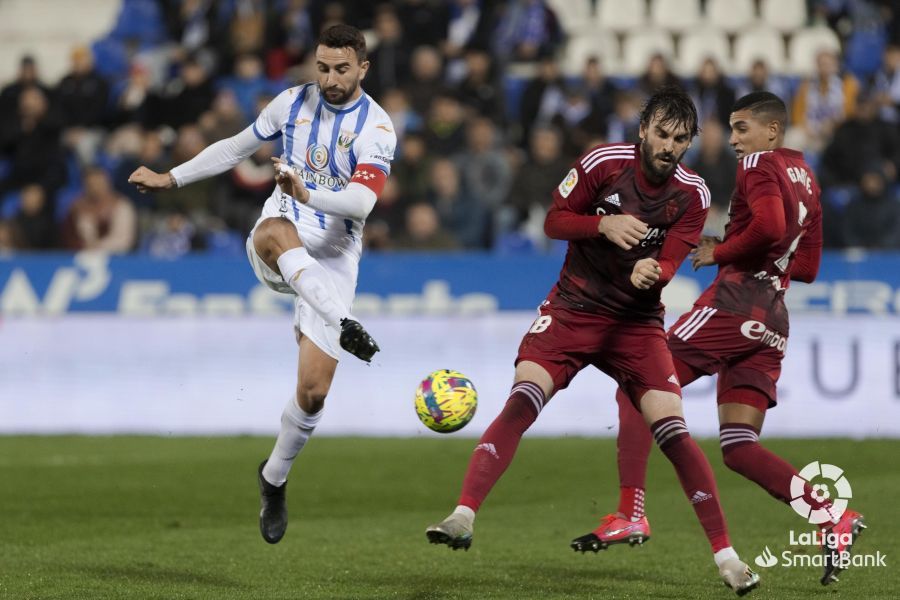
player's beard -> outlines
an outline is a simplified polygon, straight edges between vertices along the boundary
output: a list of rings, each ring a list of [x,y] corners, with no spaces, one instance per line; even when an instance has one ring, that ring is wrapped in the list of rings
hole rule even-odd
[[[338,88],[334,87],[322,90],[326,101],[334,105],[342,105],[347,103],[353,96],[359,87],[359,82],[355,81],[346,91],[342,91]],[[333,92],[340,92],[336,94]]]
[[[641,140],[641,161],[645,172],[650,180],[655,183],[661,183],[670,177],[678,165],[683,155],[677,156],[672,153],[659,153],[654,155],[648,139]],[[670,158],[670,162],[659,162],[657,159],[661,156],[665,156]]]

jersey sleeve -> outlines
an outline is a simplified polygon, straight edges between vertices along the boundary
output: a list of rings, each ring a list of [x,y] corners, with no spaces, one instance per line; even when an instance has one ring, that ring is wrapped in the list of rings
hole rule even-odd
[[[254,134],[261,140],[267,141],[276,139],[281,135],[289,117],[292,106],[296,101],[302,101],[301,96],[303,87],[294,87],[283,91],[270,102],[261,112],[252,126]]]
[[[574,163],[561,182],[552,192],[553,201],[545,220],[545,233],[549,238],[565,240],[583,239],[600,236],[598,228],[602,216],[587,214],[604,180],[604,164],[600,164],[586,170],[584,164],[585,158],[592,150],[581,157]]]
[[[739,161],[736,178],[736,186],[747,200],[748,204],[752,204],[755,199],[767,196],[774,196],[781,197],[781,191],[777,171],[777,164],[771,157],[770,153],[759,153],[746,156]]]
[[[670,229],[667,237],[673,237],[692,247],[697,246],[705,224],[709,207],[709,192],[704,182],[688,192],[692,195],[687,209],[678,220]]]
[[[389,174],[397,143],[396,133],[390,120],[386,115],[375,120],[373,124],[364,128],[355,145],[358,149],[357,170],[366,165],[376,168],[382,172],[386,178]]]

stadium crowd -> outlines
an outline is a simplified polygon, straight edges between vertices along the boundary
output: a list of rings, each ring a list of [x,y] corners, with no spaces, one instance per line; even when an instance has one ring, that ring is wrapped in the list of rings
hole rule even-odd
[[[281,89],[313,79],[311,60],[317,32],[334,22],[347,22],[367,31],[371,67],[362,87],[390,113],[399,139],[391,178],[366,224],[366,247],[382,250],[490,250],[507,253],[560,251],[543,236],[543,219],[552,195],[575,155],[602,141],[636,141],[640,103],[659,85],[676,82],[692,93],[702,118],[702,133],[685,162],[705,177],[714,198],[706,233],[722,233],[737,163],[727,143],[729,110],[736,97],[762,88],[780,94],[792,109],[790,146],[805,151],[823,187],[825,242],[828,247],[900,248],[900,16],[890,0],[807,0],[807,22],[829,26],[841,43],[841,52],[817,50],[815,72],[806,78],[774,72],[760,59],[745,73],[729,73],[711,57],[691,77],[678,76],[666,56],[654,53],[639,77],[607,73],[605,57],[597,52],[572,65],[564,3],[544,0],[395,0],[391,2],[291,0],[123,0],[118,20],[108,35],[89,46],[72,49],[70,72],[52,87],[41,80],[40,65],[30,56],[21,56],[18,77],[0,90],[0,252],[91,249],[174,258],[195,250],[237,255],[275,181],[269,157],[281,154],[278,140],[264,144],[254,156],[219,177],[160,194],[139,194],[126,178],[140,164],[162,172],[194,156],[209,143],[239,132]]]

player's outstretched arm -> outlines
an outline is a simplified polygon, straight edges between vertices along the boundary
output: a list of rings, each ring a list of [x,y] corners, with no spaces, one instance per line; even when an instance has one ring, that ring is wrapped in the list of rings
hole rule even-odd
[[[175,178],[169,173],[158,173],[144,166],[141,166],[128,177],[128,182],[135,185],[140,193],[145,193],[148,191],[165,190],[176,186]]]

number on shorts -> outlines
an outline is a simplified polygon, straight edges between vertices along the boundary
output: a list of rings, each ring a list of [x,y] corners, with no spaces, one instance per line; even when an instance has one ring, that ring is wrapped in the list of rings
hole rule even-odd
[[[537,318],[534,322],[528,333],[540,333],[546,331],[549,327],[552,321],[552,316],[548,315],[542,315]]]

